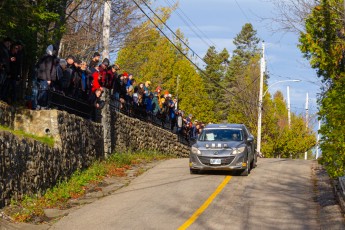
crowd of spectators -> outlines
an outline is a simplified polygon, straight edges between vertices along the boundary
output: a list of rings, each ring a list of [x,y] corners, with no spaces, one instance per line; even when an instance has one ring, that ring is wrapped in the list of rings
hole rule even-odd
[[[101,99],[102,92],[107,88],[110,93],[113,100],[113,104],[117,110],[134,113],[140,113],[140,115],[156,119],[164,123],[169,123],[171,131],[182,134],[187,138],[196,138],[201,131],[204,125],[200,122],[192,120],[192,115],[185,116],[184,112],[178,109],[178,101],[168,92],[163,90],[160,86],[152,87],[151,81],[137,82],[133,75],[122,71],[119,65],[115,64],[111,65],[109,60],[105,58],[101,61],[101,55],[97,51],[93,54],[92,59],[87,62],[70,55],[65,58],[57,58],[57,48],[53,45],[49,45],[46,50],[46,54],[41,57],[35,67],[33,82],[33,90],[31,108],[37,110],[49,108],[49,92],[53,91],[82,102],[87,103],[97,111],[101,111],[105,104]],[[1,99],[8,102],[16,102],[16,92],[15,85],[17,80],[20,60],[20,44],[14,43],[8,39],[4,39],[0,51],[0,74]]]

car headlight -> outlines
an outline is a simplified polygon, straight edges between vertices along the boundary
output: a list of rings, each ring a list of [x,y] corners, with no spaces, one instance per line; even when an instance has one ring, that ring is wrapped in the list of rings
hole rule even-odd
[[[234,147],[232,154],[239,154],[245,151],[245,146],[241,146],[243,147],[235,148]]]
[[[197,148],[196,147],[192,147],[191,150],[192,153],[199,155],[201,155],[201,151]]]

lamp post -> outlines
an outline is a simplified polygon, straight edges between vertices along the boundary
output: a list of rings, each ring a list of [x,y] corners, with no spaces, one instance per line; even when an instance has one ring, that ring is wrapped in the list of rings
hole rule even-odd
[[[258,112],[258,125],[257,142],[257,153],[261,155],[261,134],[262,116],[262,102],[263,98],[267,93],[270,88],[275,85],[280,83],[287,82],[299,82],[302,80],[281,80],[283,81],[278,81],[270,85],[264,93],[262,95],[262,87],[260,83],[260,93],[259,97]]]

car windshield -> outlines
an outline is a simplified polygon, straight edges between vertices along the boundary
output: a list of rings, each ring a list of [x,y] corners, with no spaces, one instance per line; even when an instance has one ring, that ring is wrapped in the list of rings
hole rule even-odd
[[[243,141],[243,137],[242,130],[240,129],[204,129],[200,135],[198,140],[201,141]]]

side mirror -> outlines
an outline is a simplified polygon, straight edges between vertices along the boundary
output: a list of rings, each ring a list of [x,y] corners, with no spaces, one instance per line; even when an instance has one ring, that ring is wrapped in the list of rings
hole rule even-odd
[[[250,136],[247,138],[247,142],[253,142],[254,141],[254,137],[252,136]]]

